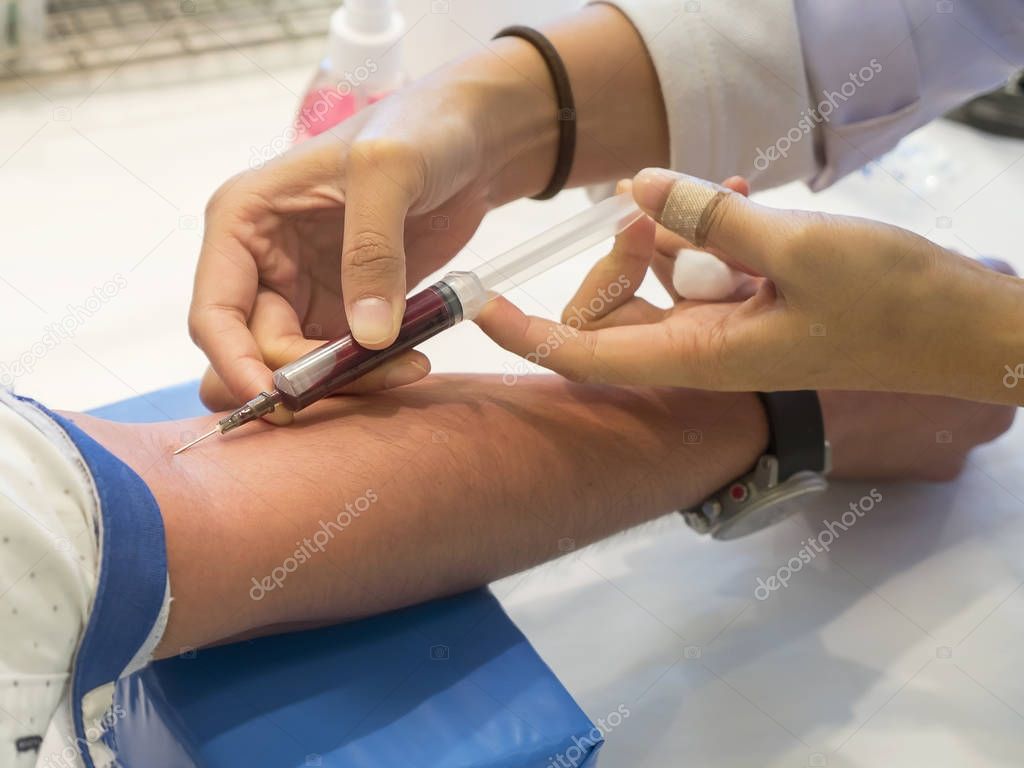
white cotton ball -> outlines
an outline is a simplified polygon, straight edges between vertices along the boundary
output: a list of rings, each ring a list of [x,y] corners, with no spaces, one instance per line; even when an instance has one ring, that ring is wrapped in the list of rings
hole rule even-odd
[[[672,278],[674,288],[681,297],[694,300],[715,301],[724,299],[730,296],[750,278],[745,274],[733,269],[709,252],[685,248],[678,251],[675,259]]]

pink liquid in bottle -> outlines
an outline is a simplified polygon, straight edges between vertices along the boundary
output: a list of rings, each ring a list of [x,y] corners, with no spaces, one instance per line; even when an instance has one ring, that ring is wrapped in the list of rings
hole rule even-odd
[[[358,90],[328,86],[310,87],[303,100],[295,120],[295,143],[297,144],[331,129],[350,117],[360,110],[384,98],[388,94],[367,94]]]
[[[402,44],[406,29],[404,20],[397,8],[396,0],[344,0],[343,4],[331,15],[327,39],[327,50],[303,96],[294,122],[295,144],[328,131],[361,110],[375,103],[400,87],[406,81],[402,62]]]

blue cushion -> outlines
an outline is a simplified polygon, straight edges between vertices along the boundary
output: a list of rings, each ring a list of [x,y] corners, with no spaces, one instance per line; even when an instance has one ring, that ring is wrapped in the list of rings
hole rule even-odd
[[[117,683],[113,725],[106,737],[123,768],[252,767],[401,768],[505,768],[594,765],[601,742],[599,729],[595,728],[490,594],[484,589],[349,624],[271,637],[199,651],[157,663]],[[98,409],[92,414],[120,421],[148,422],[204,414],[194,382]]]
[[[130,423],[148,423],[188,418],[210,413],[199,399],[198,382],[190,382],[94,409],[88,412],[94,416],[109,420]]]

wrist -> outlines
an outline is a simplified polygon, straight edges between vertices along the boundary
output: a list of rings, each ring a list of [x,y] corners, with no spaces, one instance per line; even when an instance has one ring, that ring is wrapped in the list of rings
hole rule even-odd
[[[942,351],[932,350],[929,356],[935,364],[933,385],[927,391],[977,401],[1013,404],[1024,402],[1024,382],[1018,378],[1019,366],[1024,365],[1024,280],[992,269],[956,254],[955,268],[942,270],[943,282],[931,291],[941,304],[933,315],[941,312],[948,319],[946,328],[926,327],[920,329],[916,338],[941,338],[946,346]]]
[[[988,300],[982,304],[984,311],[977,336],[980,348],[991,349],[986,366],[978,377],[988,390],[990,386],[995,390],[993,397],[984,399],[1009,404],[1024,405],[1024,279],[991,271],[985,278],[988,285],[986,293]]]
[[[717,393],[692,390],[676,390],[686,402],[686,410],[696,415],[691,423],[682,425],[682,441],[687,449],[709,453],[713,458],[694,479],[683,495],[674,499],[677,510],[699,504],[728,484],[750,471],[761,456],[767,452],[770,440],[770,429],[767,414],[759,397],[753,393]]]
[[[492,42],[488,51],[474,55],[455,64],[445,73],[445,84],[456,96],[475,129],[479,144],[481,177],[488,185],[492,202],[497,205],[539,193],[546,186],[556,160],[558,133],[556,96],[549,72],[540,54],[526,41],[514,38],[503,38]]]
[[[542,30],[558,52],[566,68],[576,102],[577,143],[569,187],[605,182],[634,174],[645,166],[665,166],[670,159],[667,120],[657,75],[642,38],[627,17],[611,5],[593,4]],[[555,86],[543,56],[527,41],[511,37],[491,41],[487,49],[440,70],[440,96],[446,103],[454,96],[472,126],[480,155],[478,165],[494,206],[537,194],[546,188],[554,171],[558,153],[559,118]]]

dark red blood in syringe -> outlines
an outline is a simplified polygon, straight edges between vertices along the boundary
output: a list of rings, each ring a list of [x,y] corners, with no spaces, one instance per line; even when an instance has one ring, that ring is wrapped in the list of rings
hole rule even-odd
[[[349,384],[376,367],[461,321],[461,307],[453,292],[444,283],[431,286],[407,299],[404,317],[397,339],[391,346],[381,350],[370,350],[358,344],[351,335],[345,336],[334,355],[334,365],[326,375],[311,388],[297,396],[281,390],[283,404],[291,410],[298,411]]]

